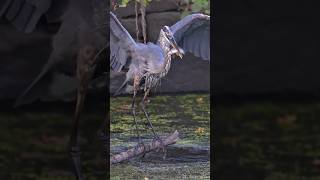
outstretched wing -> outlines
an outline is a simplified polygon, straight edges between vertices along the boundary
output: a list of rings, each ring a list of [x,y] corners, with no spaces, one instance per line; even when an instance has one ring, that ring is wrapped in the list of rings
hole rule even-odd
[[[110,60],[110,65],[113,70],[116,71],[120,72],[122,70],[123,66],[125,66],[130,55],[135,49],[136,47],[136,43],[128,32],[121,24],[114,14],[110,11],[110,49],[111,53]]]
[[[183,18],[175,24],[170,27],[171,30],[178,45],[186,51],[193,53],[195,56],[200,57],[205,60],[210,60],[210,16],[198,13],[196,14],[192,14],[187,16]]]
[[[41,16],[48,11],[51,5],[51,0],[1,0],[0,3],[0,16],[6,15],[4,16],[18,29],[24,31],[24,32],[29,33],[33,31]]]

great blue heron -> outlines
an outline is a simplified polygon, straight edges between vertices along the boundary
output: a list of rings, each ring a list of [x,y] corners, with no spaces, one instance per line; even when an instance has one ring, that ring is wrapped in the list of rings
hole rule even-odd
[[[139,143],[142,143],[141,140],[137,125],[135,107],[135,101],[138,90],[144,90],[144,95],[140,104],[146,118],[152,130],[154,137],[161,141],[154,130],[148,114],[145,108],[145,102],[151,88],[155,87],[159,82],[169,71],[173,54],[176,55],[182,59],[185,51],[193,53],[196,56],[200,57],[205,60],[210,60],[210,16],[199,13],[189,15],[183,18],[175,24],[171,26],[164,26],[161,30],[156,44],[149,42],[146,44],[135,42],[128,32],[121,24],[114,14],[110,11],[110,52],[111,50],[110,62],[111,68],[116,72],[126,71],[126,77],[123,83],[116,92],[115,95],[118,95],[121,90],[127,85],[133,85],[133,95],[131,107]]]
[[[74,166],[75,174],[77,179],[82,179],[80,164],[79,131],[79,124],[80,114],[83,108],[86,92],[89,84],[97,68],[98,60],[97,56],[102,48],[107,46],[106,27],[108,3],[103,0],[95,0],[91,1],[83,0],[4,0],[0,2],[0,16],[4,16],[18,29],[28,33],[33,32],[41,17],[46,16],[48,22],[62,21],[62,23],[58,31],[54,36],[52,44],[53,48],[48,60],[40,73],[16,101],[16,106],[30,102],[30,95],[36,89],[41,89],[41,91],[50,91],[61,96],[58,91],[63,88],[59,87],[51,88],[40,86],[59,76],[60,81],[71,86],[71,88],[77,89],[77,99],[70,139],[70,152]],[[97,29],[101,24],[105,27]]]

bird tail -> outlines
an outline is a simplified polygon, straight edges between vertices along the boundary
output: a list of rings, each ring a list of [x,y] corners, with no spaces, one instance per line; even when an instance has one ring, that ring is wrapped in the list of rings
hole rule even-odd
[[[128,81],[126,79],[122,84],[116,91],[113,95],[114,96],[118,96],[123,88],[126,86]]]
[[[50,69],[53,66],[54,62],[52,55],[51,53],[49,60],[48,61],[44,66],[41,71],[38,75],[26,89],[19,95],[14,104],[14,108],[18,108],[17,107],[22,105],[25,104],[24,100],[27,95],[31,90],[43,77],[43,76],[47,74]]]
[[[25,99],[27,95],[31,90],[40,80],[44,75],[47,72],[41,71],[43,72],[39,74],[35,80],[33,80],[33,82],[19,95],[15,102],[13,107],[16,108],[26,103],[25,100]]]

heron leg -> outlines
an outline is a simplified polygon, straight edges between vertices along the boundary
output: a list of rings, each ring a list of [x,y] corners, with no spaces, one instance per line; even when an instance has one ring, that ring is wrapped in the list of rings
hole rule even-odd
[[[136,118],[135,103],[136,96],[137,92],[138,91],[134,90],[132,101],[131,108],[134,121],[137,135],[138,139],[138,143],[141,144],[142,144],[142,143],[139,131],[137,122]]]
[[[77,101],[75,113],[73,123],[73,128],[71,133],[70,144],[70,153],[72,160],[76,177],[77,180],[82,180],[81,167],[81,163],[80,159],[81,153],[78,139],[79,137],[79,122],[80,112],[82,108],[85,94],[81,93],[78,89],[77,97]]]
[[[145,107],[145,103],[143,99],[140,104],[142,109],[144,113],[146,118],[147,118],[148,122],[149,125],[152,131],[154,136],[158,139],[160,139],[156,132],[155,131],[149,117],[148,112],[147,114]]]
[[[108,110],[104,121],[100,127],[98,131],[98,136],[100,139],[102,143],[103,147],[104,155],[106,159],[106,164],[107,166],[109,161],[108,160],[109,158],[108,153],[109,155],[108,151],[109,143],[108,138],[109,140],[106,130],[109,119],[108,118],[109,116],[108,115],[109,111]]]
[[[159,137],[154,130],[148,114],[146,111],[145,106],[145,102],[147,102],[147,97],[150,91],[150,88],[147,88],[145,92],[144,96],[140,104],[143,111],[148,121],[149,125],[150,126],[155,137],[157,137],[159,140]]]
[[[142,109],[144,113],[146,118],[147,118],[149,125],[153,133],[155,139],[160,141],[160,142],[162,145],[162,149],[164,153],[163,159],[165,158],[166,154],[166,150],[164,144],[162,140],[155,131],[152,124],[148,114],[145,108],[145,102],[147,101],[147,97],[150,91],[149,87],[145,92],[144,96],[140,104]]]
[[[78,82],[77,95],[77,99],[74,116],[73,122],[73,126],[71,131],[70,144],[70,153],[72,160],[76,177],[77,180],[83,180],[83,177],[81,171],[81,163],[80,159],[81,153],[79,143],[79,128],[80,114],[83,108],[85,97],[89,82],[92,76],[93,72],[95,68],[94,49],[92,46],[85,46],[79,49],[77,60],[77,78]]]

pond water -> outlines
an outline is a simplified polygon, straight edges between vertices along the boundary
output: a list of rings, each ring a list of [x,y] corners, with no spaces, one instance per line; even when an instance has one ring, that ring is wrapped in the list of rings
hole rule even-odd
[[[68,152],[68,143],[74,103],[65,104],[61,103],[55,104],[56,103],[48,104],[47,103],[31,107],[24,107],[18,110],[5,110],[0,113],[0,180],[73,180],[74,178],[71,167],[71,163]],[[102,146],[97,135],[97,131],[101,124],[104,118],[103,104],[96,103],[95,110],[88,106],[81,117],[81,137],[83,172],[86,179],[97,180],[104,180],[107,175],[106,172]]]
[[[71,123],[74,103],[39,103],[41,104],[22,107],[16,111],[6,107],[1,108],[0,117],[0,180],[74,180],[67,148]],[[151,102],[147,107],[155,128],[160,136],[178,130],[180,134],[180,140],[174,145],[167,148],[167,159],[162,160],[162,153],[148,153],[143,160],[135,159],[112,167],[111,174],[115,179],[136,179],[157,177],[170,178],[186,177],[199,179],[205,179],[209,177],[209,96],[204,94],[190,94],[175,96],[157,96],[151,98]],[[81,125],[82,168],[85,178],[89,180],[105,180],[107,175],[103,153],[102,145],[97,136],[97,131],[105,118],[104,103],[88,102],[81,117]],[[128,147],[135,145],[137,141],[134,131],[133,121],[129,108],[131,97],[120,97],[111,99],[112,124],[111,128],[112,136],[112,145],[111,149],[113,153],[119,152]],[[143,116],[139,113],[139,119],[143,140],[147,141],[153,138],[150,130],[146,131]]]
[[[216,156],[215,160],[216,170],[216,177],[219,179],[255,179],[278,180],[315,180],[320,179],[320,125],[319,121],[320,117],[320,102],[294,102],[260,101],[258,102],[251,102],[220,106],[215,107],[215,114],[217,114],[215,127],[218,127],[216,131],[215,148],[214,152]]]
[[[177,130],[179,133],[179,140],[174,144],[167,147],[166,159],[163,159],[163,153],[161,149],[157,152],[151,152],[142,157],[141,156],[119,164],[112,165],[111,170],[111,179],[209,179],[210,173],[210,115],[210,99],[208,94],[191,94],[187,95],[175,95],[150,97],[151,102],[146,107],[155,130],[159,136],[165,136]],[[136,135],[134,123],[130,108],[131,102],[131,97],[121,97],[111,99],[111,153],[116,154],[136,145],[138,140]],[[151,130],[148,126],[147,120],[138,105],[137,110],[137,118],[139,131],[143,142],[147,142],[153,140],[153,135]]]
[[[176,144],[168,146],[166,159],[162,160],[162,151],[147,154],[143,159],[139,157],[113,166],[111,170],[112,179],[209,179],[209,154],[215,156],[215,176],[219,179],[256,179],[279,180],[315,180],[320,179],[320,125],[319,121],[320,113],[320,102],[305,102],[301,103],[283,102],[255,102],[226,105],[215,107],[214,112],[216,116],[215,125],[215,150],[209,150],[209,94],[186,94],[177,96],[162,96],[150,97],[151,101],[147,107],[154,126],[159,135],[165,135],[178,129],[181,138]],[[11,111],[1,108],[0,117],[0,180],[43,180],[52,180],[56,179],[69,180],[74,179],[70,166],[67,149],[72,113],[74,103],[62,105],[58,104],[51,104],[52,110],[45,110],[44,105],[27,109],[26,107],[17,111]],[[104,118],[104,104],[87,103],[86,110],[81,118],[81,141],[83,152],[83,169],[86,179],[93,180],[104,180],[106,176],[106,171],[102,153],[102,147],[96,133]],[[123,151],[129,147],[136,145],[137,141],[130,110],[130,97],[111,98],[112,111],[111,118],[112,122],[111,131],[112,154]],[[140,111],[138,120],[144,142],[152,140],[152,132],[146,127],[146,120]]]

